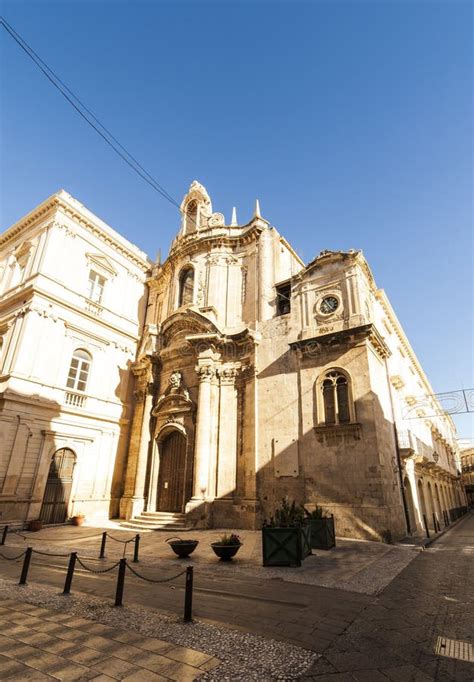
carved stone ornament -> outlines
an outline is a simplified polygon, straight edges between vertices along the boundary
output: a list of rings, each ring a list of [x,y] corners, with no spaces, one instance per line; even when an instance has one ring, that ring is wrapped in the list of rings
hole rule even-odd
[[[233,385],[239,370],[236,366],[230,366],[228,367],[223,367],[218,369],[218,375],[220,379],[221,384],[228,385]]]
[[[225,225],[225,218],[223,214],[218,212],[214,212],[208,220],[208,226],[211,228],[217,227],[221,227]]]
[[[198,375],[201,382],[206,381],[211,381],[214,377],[216,375],[216,371],[214,367],[210,365],[204,365],[196,367],[196,371]]]
[[[168,396],[173,395],[179,395],[185,398],[186,401],[190,399],[188,390],[184,385],[181,372],[175,369],[170,376],[167,387],[163,394],[158,398],[158,404],[162,401]]]

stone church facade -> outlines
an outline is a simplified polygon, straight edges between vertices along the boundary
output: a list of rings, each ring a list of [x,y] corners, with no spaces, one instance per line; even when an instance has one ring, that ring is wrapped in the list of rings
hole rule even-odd
[[[378,288],[361,251],[323,251],[306,266],[283,237],[261,216],[258,204],[251,222],[238,226],[234,210],[230,224],[214,210],[206,188],[194,181],[181,205],[182,226],[164,263],[154,263],[72,199],[74,216],[63,209],[57,223],[78,234],[83,229],[99,241],[89,253],[88,295],[68,304],[69,314],[80,315],[74,322],[75,343],[55,346],[62,368],[55,368],[54,428],[47,429],[36,412],[33,424],[20,414],[19,402],[36,405],[46,395],[27,385],[43,356],[20,366],[21,386],[9,356],[2,355],[3,394],[0,403],[4,449],[0,478],[9,495],[0,490],[0,510],[5,518],[21,521],[43,511],[50,470],[60,446],[74,455],[70,489],[64,504],[68,515],[80,504],[88,515],[119,516],[133,524],[151,527],[155,516],[178,518],[188,527],[259,528],[285,494],[310,508],[319,505],[335,515],[339,535],[378,540],[397,539],[443,520],[444,511],[464,505],[454,424],[435,401],[433,391],[383,291]],[[3,235],[6,271],[36,237],[28,234],[28,225],[46,225],[39,210]],[[80,384],[80,372],[93,372],[98,351],[105,360],[114,352],[114,361],[102,366],[101,382],[117,387],[117,375],[124,389],[104,398],[107,407],[89,396],[88,378]],[[3,277],[0,328],[10,349],[16,297],[23,300],[25,281],[12,287]],[[117,317],[105,319],[104,310],[88,311],[96,290],[109,292],[109,307],[118,306]],[[63,293],[55,288],[42,319],[59,318],[50,327],[63,322]],[[37,425],[43,436],[39,449],[17,443],[18,434]],[[77,277],[87,278],[87,252],[70,256],[82,263],[80,272],[72,267],[64,276],[77,290]],[[89,487],[80,481],[87,451],[97,464]],[[136,287],[114,290],[122,266]],[[25,502],[15,502],[11,469],[18,470],[16,491]],[[113,445],[97,433],[115,433]],[[90,439],[78,448],[78,430]],[[45,368],[42,385],[54,382]],[[121,245],[119,268],[114,244]]]

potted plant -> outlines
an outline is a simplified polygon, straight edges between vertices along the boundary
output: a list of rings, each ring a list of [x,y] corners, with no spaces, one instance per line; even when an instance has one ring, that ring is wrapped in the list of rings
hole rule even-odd
[[[310,528],[307,522],[304,507],[300,505],[296,505],[295,500],[290,504],[287,498],[283,498],[280,506],[276,509],[274,514],[269,521],[265,520],[262,530],[262,540],[263,566],[284,566],[299,567],[304,559],[311,554],[311,547]]]
[[[223,561],[231,561],[233,556],[235,556],[243,543],[241,541],[239,536],[233,533],[229,534],[226,533],[217,541],[210,544],[215,554]]]
[[[71,518],[72,525],[79,526],[80,526],[84,523],[85,519],[85,515],[81,512],[76,512]]]
[[[28,524],[28,530],[34,532],[40,531],[43,527],[43,523],[41,519],[33,519],[35,520],[30,520]]]
[[[171,537],[166,540],[176,555],[180,558],[187,558],[194,550],[197,546],[199,542],[198,540],[190,539],[183,539],[176,537]]]
[[[314,510],[311,511],[305,510],[306,517],[311,530],[311,547],[314,549],[319,549],[328,550],[336,546],[335,537],[334,515],[327,515],[320,506],[316,506]]]

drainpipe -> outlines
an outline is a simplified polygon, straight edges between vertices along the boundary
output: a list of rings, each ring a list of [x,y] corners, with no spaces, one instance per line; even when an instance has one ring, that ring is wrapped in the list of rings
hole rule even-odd
[[[393,424],[393,429],[395,442],[397,465],[398,472],[405,518],[406,523],[407,533],[411,535],[411,527],[405,491],[403,479],[401,456],[400,452],[397,427],[396,425],[395,412],[393,399],[391,382],[390,381],[387,359],[385,358],[384,362],[386,371],[386,376],[389,393]]]

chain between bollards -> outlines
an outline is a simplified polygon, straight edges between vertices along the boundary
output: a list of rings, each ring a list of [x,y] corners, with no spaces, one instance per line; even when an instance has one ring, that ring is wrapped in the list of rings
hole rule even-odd
[[[77,558],[77,552],[72,552],[70,556],[66,578],[64,587],[63,594],[70,594],[71,586],[73,578],[75,566]]]
[[[22,569],[19,584],[21,585],[25,585],[27,581],[28,572],[30,564],[33,548],[29,547],[26,550]]]
[[[6,538],[8,533],[8,529],[9,527],[10,526],[6,525],[3,530],[2,537],[1,542],[0,540],[0,545],[5,545]]]
[[[125,575],[127,563],[127,558],[122,558],[119,562],[119,567],[117,581],[116,593],[115,602],[115,606],[123,606],[123,596]]]
[[[139,555],[140,535],[136,534],[134,542],[134,551],[133,562],[138,564],[139,560]]]
[[[101,545],[99,557],[101,559],[105,558],[105,550],[107,537],[107,533],[105,530],[102,534]]]
[[[192,610],[193,588],[193,565],[186,568],[185,589],[184,619],[184,622],[192,622]]]

